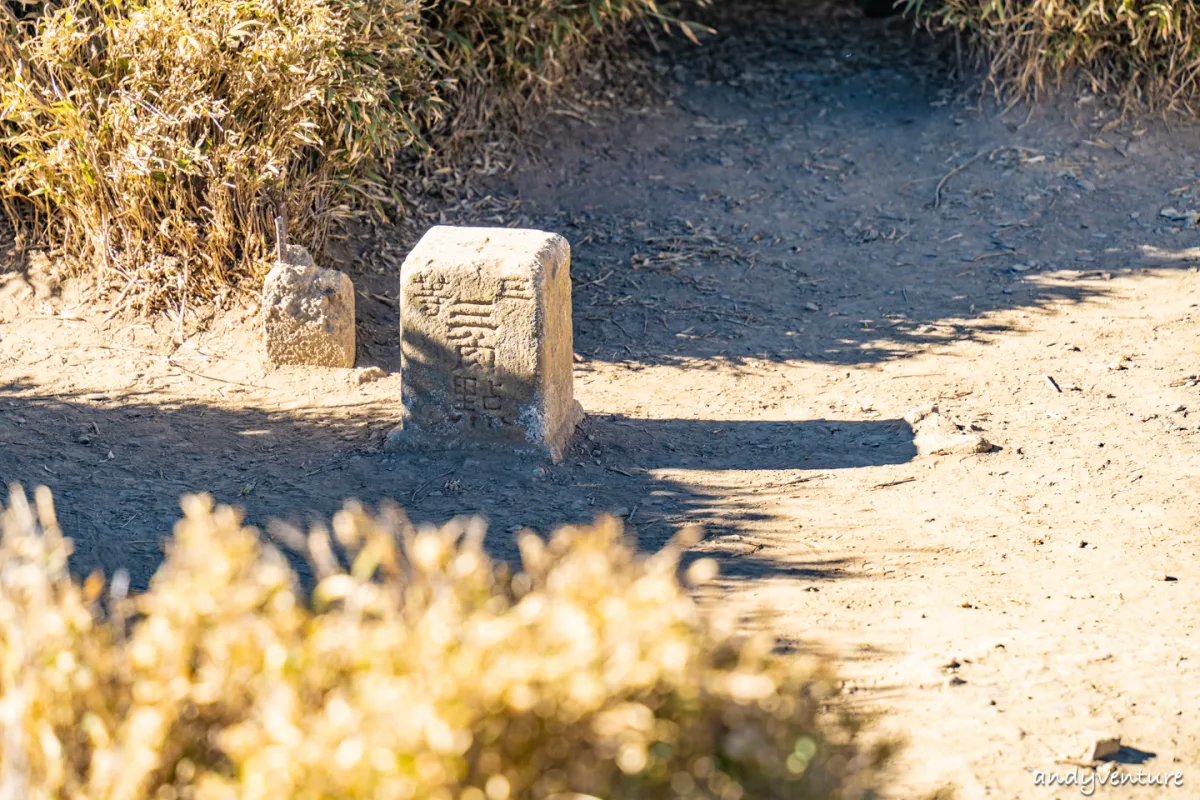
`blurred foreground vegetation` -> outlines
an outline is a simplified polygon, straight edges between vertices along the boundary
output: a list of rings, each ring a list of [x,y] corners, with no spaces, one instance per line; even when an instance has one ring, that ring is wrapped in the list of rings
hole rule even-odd
[[[164,563],[145,594],[127,597],[119,575],[108,588],[97,574],[80,584],[68,574],[69,543],[58,528],[49,491],[40,487],[33,508],[16,487],[3,514],[0,547],[0,798],[284,800],[288,798],[498,800],[560,797],[794,800],[872,797],[891,746],[863,744],[861,720],[838,704],[830,666],[818,660],[776,655],[768,638],[738,636],[731,619],[701,611],[688,588],[711,576],[711,562],[698,561],[678,580],[686,535],[653,556],[637,555],[613,520],[559,530],[548,542],[528,531],[520,537],[521,569],[492,562],[482,548],[483,526],[477,519],[415,529],[395,507],[371,516],[352,502],[333,518],[332,531],[279,529],[275,537],[307,552],[318,581],[310,597],[302,593],[287,559],[227,509],[202,496],[187,497]]]

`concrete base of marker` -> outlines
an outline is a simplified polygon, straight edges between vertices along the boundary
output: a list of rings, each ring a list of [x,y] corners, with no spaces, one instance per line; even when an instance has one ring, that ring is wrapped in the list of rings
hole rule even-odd
[[[459,430],[454,425],[435,428],[420,427],[410,420],[403,420],[389,431],[384,441],[384,451],[391,453],[426,453],[450,450],[494,450],[498,448],[520,453],[548,457],[556,464],[562,461],[573,438],[574,432],[586,415],[580,403],[575,401],[573,410],[560,429],[547,438],[548,442],[532,441],[527,438],[521,441],[498,441],[480,438]]]

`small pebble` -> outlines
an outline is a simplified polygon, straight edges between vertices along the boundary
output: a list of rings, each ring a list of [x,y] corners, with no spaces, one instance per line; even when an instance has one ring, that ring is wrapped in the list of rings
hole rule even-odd
[[[1090,762],[1094,762],[1109,759],[1118,754],[1122,748],[1120,736],[1107,736],[1103,737],[1095,737],[1090,742],[1084,760]]]
[[[379,380],[386,377],[386,373],[379,367],[368,367],[359,371],[355,375],[355,380],[358,385],[362,385]]]

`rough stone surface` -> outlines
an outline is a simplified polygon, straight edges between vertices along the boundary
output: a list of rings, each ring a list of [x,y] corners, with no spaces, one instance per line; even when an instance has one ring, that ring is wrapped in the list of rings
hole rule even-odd
[[[277,365],[308,365],[347,368],[353,367],[355,357],[355,306],[353,285],[349,277],[339,271],[317,267],[310,254],[303,247],[288,245],[287,262],[277,262],[264,281],[262,309],[263,330],[268,360]]]
[[[376,366],[367,367],[357,372],[354,377],[354,381],[356,385],[363,385],[377,381],[388,377],[384,370]]]
[[[573,357],[569,244],[563,237],[542,231],[438,226],[429,230],[402,265],[400,295],[403,423],[388,439],[391,450],[413,445],[497,444],[547,452],[557,462],[584,413],[573,395]]]
[[[1083,759],[1088,762],[1095,762],[1113,758],[1119,754],[1122,747],[1120,735],[1098,735],[1093,733],[1087,736],[1087,748]]]
[[[941,416],[936,406],[930,405],[910,411],[904,418],[914,430],[913,443],[919,455],[923,456],[936,455],[955,455],[991,452],[995,446],[981,435],[971,432],[964,432],[955,425]]]

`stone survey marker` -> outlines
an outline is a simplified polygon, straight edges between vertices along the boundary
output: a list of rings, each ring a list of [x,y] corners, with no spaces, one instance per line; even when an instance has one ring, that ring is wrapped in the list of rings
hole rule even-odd
[[[403,424],[392,436],[393,447],[409,442],[442,445],[473,442],[502,444],[545,451],[557,462],[584,412],[573,395],[573,357],[569,244],[563,237],[542,231],[436,226],[423,237],[402,265],[400,294]]]
[[[353,367],[355,359],[355,301],[353,284],[348,276],[336,270],[318,267],[306,249],[293,245],[284,245],[283,253],[264,280],[262,307],[263,335],[269,362],[279,365],[307,365],[344,368]]]

